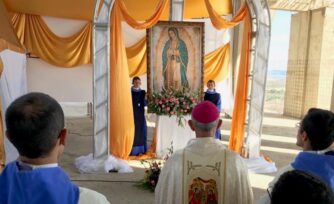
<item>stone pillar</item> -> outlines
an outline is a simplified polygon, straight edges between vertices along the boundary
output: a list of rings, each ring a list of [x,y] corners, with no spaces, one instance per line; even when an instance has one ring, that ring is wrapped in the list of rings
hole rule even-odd
[[[284,107],[284,115],[301,118],[311,106],[325,109],[332,109],[333,93],[334,56],[333,52],[334,48],[334,8],[327,7],[310,11],[298,13],[292,16],[290,42],[288,66]]]

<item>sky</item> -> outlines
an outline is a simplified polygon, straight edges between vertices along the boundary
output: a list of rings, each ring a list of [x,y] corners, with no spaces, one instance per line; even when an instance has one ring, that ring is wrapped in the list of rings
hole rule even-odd
[[[287,65],[289,45],[290,34],[290,30],[291,18],[292,12],[284,11],[273,11],[271,18],[272,27],[271,34],[271,38],[269,56],[269,64],[268,69],[271,70],[287,70]]]

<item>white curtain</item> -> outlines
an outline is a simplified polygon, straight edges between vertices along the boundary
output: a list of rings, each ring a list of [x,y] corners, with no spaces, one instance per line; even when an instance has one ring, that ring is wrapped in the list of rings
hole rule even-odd
[[[26,63],[26,55],[9,50],[5,50],[0,52],[0,56],[3,62],[4,67],[3,72],[0,79],[0,91],[2,103],[2,111],[5,117],[5,112],[10,104],[14,100],[23,94],[27,93],[27,86]],[[7,163],[13,161],[18,157],[18,153],[14,146],[8,141],[5,136],[5,143],[6,161]],[[5,118],[3,116],[3,124]],[[5,130],[6,128],[4,124]]]

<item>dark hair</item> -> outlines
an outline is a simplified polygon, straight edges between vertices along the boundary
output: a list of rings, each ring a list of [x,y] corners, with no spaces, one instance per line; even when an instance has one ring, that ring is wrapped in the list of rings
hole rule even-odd
[[[133,85],[136,80],[141,80],[138,76],[134,76],[136,77],[133,77],[132,82]]]
[[[334,141],[334,113],[330,111],[316,108],[311,108],[301,121],[300,132],[305,131],[310,141],[311,146],[313,150],[322,150],[328,148]]]
[[[215,86],[215,81],[214,80],[210,80],[206,83],[213,83]]]
[[[7,109],[5,117],[8,135],[10,140],[17,149],[20,155],[30,158],[36,158],[45,156],[49,154],[56,144],[58,138],[61,131],[64,127],[64,114],[62,109],[58,102],[48,95],[41,93],[30,93],[16,99]]]
[[[294,171],[289,171],[280,176],[279,180],[275,184],[271,193],[271,204],[293,204],[297,203],[310,204],[334,204],[334,197],[333,192],[329,186],[320,179],[308,173],[298,170],[292,170]]]
[[[170,31],[174,32],[177,38],[179,39],[179,36],[177,28],[173,27],[170,27],[168,30],[168,35],[170,39],[171,37],[170,38],[169,33]]]

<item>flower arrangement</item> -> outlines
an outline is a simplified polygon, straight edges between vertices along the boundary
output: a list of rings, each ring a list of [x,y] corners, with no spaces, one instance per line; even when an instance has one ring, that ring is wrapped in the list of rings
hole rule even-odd
[[[160,161],[155,161],[157,160],[151,161],[144,160],[140,162],[146,167],[145,174],[144,179],[140,182],[139,186],[152,192],[154,192],[155,189],[158,182],[159,177],[161,172],[162,166],[162,162]],[[146,166],[148,165],[148,169]]]
[[[168,151],[162,161],[152,160],[142,160],[141,163],[146,169],[144,179],[143,178],[137,186],[151,191],[152,192],[154,192],[159,179],[159,178],[163,165],[169,158],[172,155],[173,151],[173,142],[171,142],[171,145],[169,149],[168,147]]]
[[[148,104],[148,112],[158,114],[156,115],[161,115],[176,116],[178,120],[178,125],[183,126],[182,120],[186,114],[187,115],[191,114],[193,107],[198,103],[199,97],[199,91],[196,92],[192,92],[188,89],[185,88],[181,90],[169,89],[164,89],[159,93],[153,93]]]

